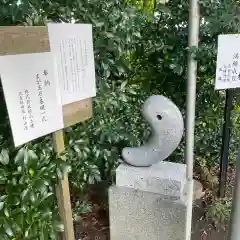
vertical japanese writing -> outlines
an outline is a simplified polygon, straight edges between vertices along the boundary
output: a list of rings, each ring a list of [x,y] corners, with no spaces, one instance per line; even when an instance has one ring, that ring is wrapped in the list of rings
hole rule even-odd
[[[239,76],[237,72],[237,71],[236,67],[237,68],[239,64],[238,60],[239,62],[239,55],[238,53],[234,53],[233,56],[232,72],[232,81],[234,82],[238,80],[239,80]]]
[[[239,57],[240,59],[239,53],[234,53],[232,59],[232,64],[226,64],[222,67],[219,70],[220,76],[219,74],[218,79],[219,81],[228,82],[233,82],[240,81],[240,75],[237,70],[237,68],[239,65]]]
[[[50,82],[48,78],[48,72],[49,71],[45,70],[43,72],[43,78],[40,77],[40,74],[37,74],[36,77],[37,90],[39,99],[39,103],[40,105],[39,107],[41,115],[41,122],[47,122],[47,119],[46,108],[43,96],[43,84],[44,86],[45,87],[50,86]]]
[[[34,128],[34,123],[33,119],[32,110],[31,101],[29,91],[28,89],[25,89],[25,98],[27,105],[26,103],[27,107],[27,111],[29,120],[29,124],[30,128]]]
[[[46,70],[43,71],[44,79],[44,85],[45,87],[50,86],[50,82],[48,78],[48,71]]]
[[[41,116],[41,120],[42,122],[46,122],[47,120],[46,121],[45,107],[43,98],[42,85],[42,81],[38,73],[36,76],[36,78],[37,88],[39,100]]]
[[[24,130],[28,130],[28,124],[27,120],[26,111],[24,104],[24,102],[23,93],[21,92],[19,92],[20,105],[22,117],[24,125],[23,128],[24,126]]]
[[[227,65],[224,65],[223,67],[219,69],[219,71],[221,74],[218,78],[219,81],[224,81],[225,82],[230,80],[228,77],[228,69]]]

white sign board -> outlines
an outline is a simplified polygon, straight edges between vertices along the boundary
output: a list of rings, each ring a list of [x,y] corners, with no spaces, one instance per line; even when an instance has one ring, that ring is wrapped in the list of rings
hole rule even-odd
[[[240,87],[240,34],[230,34],[228,35],[219,35],[218,40],[218,44],[217,65],[216,74],[215,89],[222,90],[220,89],[225,89],[236,88]]]
[[[95,70],[94,63],[93,43],[92,30],[92,24],[64,24],[58,23],[56,24],[48,24],[48,29],[51,52],[52,52],[54,57],[57,64],[58,74],[60,86],[62,103],[63,105],[82,100],[88,98],[96,96]]]
[[[64,127],[61,101],[59,93],[60,92],[57,80],[57,73],[51,53],[34,53],[32,54],[10,55],[0,57],[0,74],[5,97],[13,135],[15,146],[18,146],[37,138],[56,131]]]

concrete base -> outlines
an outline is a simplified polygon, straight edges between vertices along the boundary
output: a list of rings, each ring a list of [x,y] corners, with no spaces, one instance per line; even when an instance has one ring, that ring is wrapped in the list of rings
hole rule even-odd
[[[187,206],[182,201],[174,201],[165,196],[154,193],[146,192],[124,187],[113,186],[109,190],[109,200],[110,222],[110,240],[183,240],[185,236],[185,219]]]
[[[188,192],[186,177],[186,165],[182,164],[166,162],[160,162],[150,167],[133,167],[125,164],[121,164],[116,171],[116,182],[117,186],[114,186],[109,189],[109,202],[110,232],[111,240],[185,240],[186,219]],[[201,184],[195,181],[194,192],[194,198],[199,197],[201,190]]]

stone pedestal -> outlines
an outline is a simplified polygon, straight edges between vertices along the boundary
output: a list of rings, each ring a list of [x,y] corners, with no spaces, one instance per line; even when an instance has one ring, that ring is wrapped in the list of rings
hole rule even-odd
[[[184,240],[185,236],[185,220],[187,205],[187,192],[183,189],[186,189],[186,165],[167,162],[158,162],[160,163],[147,168],[132,167],[125,164],[120,165],[116,173],[116,186],[112,186],[109,190],[109,204],[110,232],[111,240]]]
[[[136,190],[129,188],[113,186],[109,191],[110,215],[110,239],[115,240],[184,240],[185,234],[185,225],[186,205],[181,202],[172,200],[157,194]]]
[[[155,164],[150,167],[136,167],[130,166],[126,164],[122,164],[117,168],[116,173],[116,185],[120,187],[127,187],[132,188],[138,190],[145,191],[162,195],[173,197],[180,198],[183,192],[186,181],[186,165],[177,163],[167,162],[160,162],[157,164]]]

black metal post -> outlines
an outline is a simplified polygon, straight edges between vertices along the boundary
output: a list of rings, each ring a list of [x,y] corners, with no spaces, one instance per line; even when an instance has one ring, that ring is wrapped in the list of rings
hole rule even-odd
[[[233,106],[232,102],[233,98],[233,90],[231,89],[227,89],[226,92],[226,96],[224,114],[223,134],[222,138],[221,157],[220,163],[219,190],[219,197],[223,198],[225,195],[226,188],[227,174],[229,159],[229,149],[230,137],[231,117],[231,111]]]

